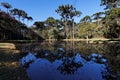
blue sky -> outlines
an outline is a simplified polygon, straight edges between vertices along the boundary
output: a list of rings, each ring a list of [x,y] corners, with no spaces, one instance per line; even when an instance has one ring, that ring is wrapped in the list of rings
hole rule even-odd
[[[100,1],[102,0],[0,0],[0,2],[7,2],[12,5],[13,8],[16,8],[24,10],[28,13],[28,15],[33,17],[34,20],[28,25],[32,25],[35,21],[44,21],[49,17],[54,17],[56,19],[60,19],[59,13],[58,15],[55,11],[58,7],[59,5],[66,4],[72,4],[75,8],[76,6],[76,9],[82,12],[82,15],[80,17],[76,17],[75,20],[77,22],[79,22],[81,18],[82,18],[87,15],[91,15],[90,16],[95,13],[98,12],[104,11],[104,8],[100,6]]]

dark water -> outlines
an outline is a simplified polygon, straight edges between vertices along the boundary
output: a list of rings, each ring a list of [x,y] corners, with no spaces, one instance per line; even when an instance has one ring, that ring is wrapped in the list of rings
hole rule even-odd
[[[120,43],[112,43],[94,44],[88,44],[84,42],[42,42],[44,43],[39,43],[25,44],[24,46],[23,48],[26,49],[29,47],[27,46],[31,47],[36,51],[34,52],[28,52],[28,54],[21,59],[20,62],[25,68],[28,75],[31,80],[120,80]],[[27,45],[26,47],[25,45]]]

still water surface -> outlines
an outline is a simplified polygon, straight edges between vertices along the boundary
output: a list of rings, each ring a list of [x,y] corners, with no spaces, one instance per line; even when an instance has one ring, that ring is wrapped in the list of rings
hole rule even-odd
[[[33,48],[34,52],[28,52],[28,54],[20,59],[20,63],[21,63],[23,67],[25,67],[28,77],[32,80],[120,80],[120,43],[112,43],[94,44],[88,44],[84,42],[41,42],[43,43],[39,43],[25,44],[24,45],[23,49],[28,49],[28,46]]]

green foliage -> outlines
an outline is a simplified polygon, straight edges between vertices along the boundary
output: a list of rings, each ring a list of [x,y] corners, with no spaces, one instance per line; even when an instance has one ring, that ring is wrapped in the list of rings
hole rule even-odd
[[[99,27],[100,23],[99,23],[102,19],[105,13],[103,12],[98,12],[94,14],[90,17],[93,17],[93,21],[94,19]]]
[[[28,16],[28,15],[25,11],[20,9],[14,8],[10,10],[10,13],[8,13],[8,8],[9,10],[12,6],[8,3],[2,2],[1,5],[6,8],[7,8],[7,13],[3,11],[0,11],[0,40],[20,40],[18,39],[23,40],[23,39],[28,40],[34,40],[32,39],[36,40],[41,39],[43,40],[40,36],[33,31],[31,29],[27,28],[26,24],[24,24],[24,19],[26,19],[31,21],[34,19],[30,16]],[[18,20],[16,18],[17,16]],[[21,21],[22,19],[23,23]]]
[[[28,39],[26,40],[30,39],[34,39],[38,40],[39,39],[43,39],[39,36],[34,32],[28,29],[26,25],[18,21],[14,18],[9,15],[9,14],[4,12],[0,12],[0,40],[13,40],[26,39],[24,40]],[[34,38],[35,37],[37,38]]]
[[[68,29],[70,29],[66,27],[68,27],[68,21],[72,21],[73,23],[74,24],[74,17],[76,16],[80,16],[82,13],[81,12],[76,10],[76,8],[75,8],[71,5],[67,4],[69,5],[63,5],[59,6],[57,10],[56,11],[59,15],[60,13],[61,18],[62,16],[61,20],[62,19],[64,23],[65,34],[65,37],[68,38],[69,34],[68,30],[69,31]],[[74,25],[73,26],[71,25],[73,28],[73,32],[72,30],[73,34],[73,39],[74,37]]]
[[[59,6],[57,10],[56,11],[59,15],[60,13],[60,15],[64,21],[70,20],[71,19],[75,16],[80,16],[81,14],[81,12],[76,10],[76,8],[75,8],[71,5],[67,4],[69,5],[63,5]]]
[[[78,25],[79,30],[76,34],[78,38],[85,38],[86,40],[86,37],[90,38],[103,37],[103,33],[102,30],[98,30],[100,29],[99,26],[98,27],[95,23],[89,22],[91,23],[82,23]]]
[[[28,19],[27,15],[28,15],[24,10],[20,10],[20,9],[15,8],[11,10],[10,9],[11,14],[17,16],[19,21],[20,21],[21,16],[23,19],[27,18]]]
[[[42,21],[35,22],[34,25],[36,25],[32,28],[35,28],[33,30],[35,31],[41,36],[45,39],[58,39],[60,34],[61,34],[63,25],[63,22],[57,19],[55,19],[52,17],[48,17],[46,20],[41,22]]]
[[[120,17],[120,8],[114,8],[110,10],[106,15],[106,19],[112,20],[113,19]]]
[[[45,22],[48,27],[55,27],[56,25],[55,26],[56,20],[52,17],[48,17],[46,21]]]
[[[4,39],[9,39],[16,31],[16,35],[20,35],[21,37],[20,39],[24,38],[25,39],[33,39],[33,38],[37,40],[39,36],[41,36],[46,39],[61,39],[66,38],[70,39],[75,37],[76,38],[94,38],[99,37],[116,38],[120,38],[120,8],[116,8],[119,6],[120,0],[101,0],[101,6],[106,6],[106,9],[110,9],[108,11],[102,12],[98,12],[96,13],[91,16],[87,15],[80,20],[80,23],[76,24],[74,21],[74,17],[79,16],[82,14],[81,12],[76,10],[73,6],[68,4],[66,5],[60,5],[55,11],[61,16],[61,20],[53,18],[54,17],[49,17],[44,21],[40,21],[34,22],[34,26],[29,29],[27,27],[25,23],[24,25],[24,20],[32,21],[34,19],[30,16],[28,16],[28,14],[23,10],[16,8],[9,10],[10,12],[11,13],[6,13],[3,11],[1,11],[0,16],[0,28],[1,32],[0,37]],[[8,9],[12,8],[12,6],[8,3],[2,2],[1,5],[7,9],[8,12]],[[13,38],[17,38],[18,40],[18,36]],[[22,22],[23,20],[23,24]],[[13,39],[12,37],[11,39]],[[11,35],[8,35],[9,34]]]
[[[120,15],[120,8],[112,8],[112,9],[108,11],[104,20],[104,25],[106,29],[106,33],[105,33],[107,37],[112,38],[120,38],[120,23],[119,25],[120,17],[119,19]]]
[[[34,25],[35,25],[35,29],[39,30],[43,30],[45,28],[44,23],[46,22],[35,22]]]
[[[34,19],[30,16],[25,16],[25,19],[26,17],[28,21],[32,21]]]
[[[92,20],[90,16],[87,15],[81,19],[80,22],[85,23],[93,21]]]
[[[104,6],[106,6],[105,9],[110,9],[118,7],[120,4],[120,0],[101,0],[101,4],[99,5]]]

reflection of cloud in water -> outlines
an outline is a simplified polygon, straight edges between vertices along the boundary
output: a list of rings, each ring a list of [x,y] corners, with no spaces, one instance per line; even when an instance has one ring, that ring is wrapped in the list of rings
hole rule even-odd
[[[29,52],[27,56],[23,57],[20,61],[20,63],[24,66],[29,66],[30,63],[35,61],[37,59],[34,54]]]
[[[107,58],[106,60],[102,55],[94,53],[89,56],[88,57],[89,60],[99,63],[106,63],[107,62]]]
[[[98,64],[91,61],[89,62],[87,62],[87,63],[82,66],[84,67],[82,67],[78,70],[78,74],[81,75],[80,80],[102,80],[102,74],[101,73],[107,70],[105,68],[107,67],[103,64]]]
[[[52,63],[46,59],[40,58],[36,59],[32,64],[29,64],[29,67],[26,69],[27,71],[28,76],[33,80],[103,80],[103,76],[106,76],[110,74],[107,72],[107,68],[105,64],[104,63],[100,64],[95,62],[99,62],[97,61],[92,61],[94,60],[87,61],[83,58],[82,58],[80,54],[76,54],[75,56],[68,58],[70,57],[63,57],[62,59],[56,60],[53,62]],[[89,57],[93,58],[93,56],[96,60],[104,59],[102,58],[103,57],[99,55],[100,57],[100,59],[99,58],[98,56],[94,56],[92,55]],[[64,74],[66,75],[63,75]]]

